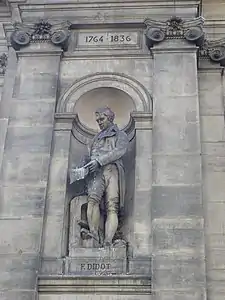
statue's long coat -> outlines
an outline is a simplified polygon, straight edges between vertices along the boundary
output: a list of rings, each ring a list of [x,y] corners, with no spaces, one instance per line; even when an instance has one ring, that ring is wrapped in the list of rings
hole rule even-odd
[[[118,170],[119,176],[119,182],[120,208],[124,208],[125,186],[125,176],[123,163],[122,158],[127,151],[129,142],[126,133],[120,130],[119,130],[118,126],[114,124],[107,129],[98,133],[91,142],[89,146],[89,152],[91,160],[96,159],[102,167],[111,163],[116,165]]]

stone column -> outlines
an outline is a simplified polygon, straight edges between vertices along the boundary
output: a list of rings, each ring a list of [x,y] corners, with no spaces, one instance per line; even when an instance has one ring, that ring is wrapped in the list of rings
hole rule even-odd
[[[193,20],[193,26],[199,25],[194,28],[178,18],[173,18],[163,25],[150,23],[146,33],[148,44],[152,50],[154,62],[154,86],[153,97],[154,101],[153,136],[153,177],[152,200],[152,215],[153,247],[152,270],[153,298],[159,300],[170,300],[174,299],[191,300],[205,299],[206,287],[205,260],[204,223],[202,201],[202,176],[201,171],[202,167],[199,118],[199,108],[196,45],[202,37],[201,24],[201,19]]]
[[[51,153],[55,109],[60,61],[62,50],[57,43],[50,42],[50,35],[53,40],[54,33],[47,34],[45,30],[52,27],[46,24],[44,28],[37,24],[35,32],[27,32],[17,28],[11,38],[12,45],[17,51],[18,63],[17,72],[13,89],[13,96],[10,103],[9,120],[6,135],[4,153],[0,177],[1,204],[0,225],[1,236],[0,245],[0,251],[1,277],[0,282],[1,298],[22,300],[23,299],[35,299],[37,278],[40,261],[42,230],[44,218],[46,193]]]
[[[151,240],[151,203],[152,181],[152,114],[144,112],[135,112],[131,114],[135,124],[135,178],[134,199],[132,221],[132,258],[129,259],[129,269],[130,273],[149,274],[151,269],[151,253],[152,249]]]

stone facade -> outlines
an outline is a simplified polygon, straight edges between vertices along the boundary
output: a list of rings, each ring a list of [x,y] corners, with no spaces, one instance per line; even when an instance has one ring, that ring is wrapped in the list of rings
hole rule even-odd
[[[225,296],[225,238],[225,141],[224,108],[225,29],[224,20],[225,4],[218,0],[119,1],[37,0],[2,0],[0,4],[0,276],[0,300],[70,300],[74,299],[135,300],[222,300]],[[86,202],[85,196],[80,193],[79,186],[69,184],[68,172],[87,151],[87,144],[97,131],[93,113],[96,108],[103,105],[111,107],[116,113],[116,122],[128,135],[129,147],[124,161],[127,185],[124,212],[119,232],[125,241],[122,247],[92,248],[81,242],[77,223]]]

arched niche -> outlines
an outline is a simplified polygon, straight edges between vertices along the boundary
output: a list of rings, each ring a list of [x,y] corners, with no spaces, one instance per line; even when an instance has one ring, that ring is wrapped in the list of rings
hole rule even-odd
[[[96,132],[98,129],[94,113],[97,108],[107,106],[111,108],[115,113],[116,118],[115,120],[117,125],[123,130],[130,121],[130,113],[135,110],[135,105],[131,97],[127,94],[121,90],[111,87],[99,87],[101,88],[96,88],[82,95],[76,102],[74,107],[74,111],[79,117],[80,122],[86,126]]]
[[[139,82],[132,78],[123,74],[111,73],[98,73],[86,76],[78,80],[71,85],[66,91],[58,101],[57,110],[56,112],[60,114],[72,114],[76,112],[77,106],[77,101],[79,106],[80,99],[92,91],[93,95],[95,94],[94,90],[99,89],[110,88],[120,92],[127,95],[132,101],[134,107],[134,111],[145,112],[152,112],[152,100],[150,95],[143,85],[142,86]],[[110,93],[108,89],[108,96]],[[124,95],[123,98],[127,98]]]
[[[56,112],[56,126],[57,130],[61,130],[64,135],[70,134],[72,128],[72,133],[68,149],[68,169],[72,166],[79,166],[83,156],[86,154],[88,140],[92,138],[97,128],[96,127],[94,117],[94,112],[97,107],[109,105],[116,113],[116,117],[115,122],[118,123],[119,127],[127,132],[130,141],[129,150],[124,160],[127,177],[127,191],[123,225],[121,230],[128,241],[134,240],[130,235],[130,223],[133,224],[133,215],[135,215],[135,210],[134,199],[136,199],[135,192],[135,175],[137,172],[139,159],[135,159],[136,148],[136,144],[141,145],[142,139],[146,139],[146,132],[145,127],[150,121],[145,119],[152,113],[152,99],[148,91],[137,81],[128,76],[122,74],[108,73],[99,74],[89,75],[82,78],[73,83],[66,91],[58,101]],[[74,198],[83,193],[83,186],[79,186],[79,188],[75,188],[74,184],[68,186],[68,180],[65,187],[66,195],[64,220],[63,241],[64,241],[62,249],[64,255],[68,255],[68,250],[69,241],[68,230],[69,226],[74,226],[70,222],[70,203]],[[133,111],[137,113],[132,115],[132,119],[129,114]],[[135,128],[138,128],[137,133],[134,138]],[[151,136],[151,132],[149,132],[149,139]],[[148,166],[148,157],[146,164]]]

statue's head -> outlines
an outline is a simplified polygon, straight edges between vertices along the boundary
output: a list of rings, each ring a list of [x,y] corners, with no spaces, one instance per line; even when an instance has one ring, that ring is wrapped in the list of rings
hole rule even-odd
[[[96,120],[98,124],[100,129],[102,130],[106,129],[113,124],[113,123],[115,116],[114,112],[109,108],[107,107],[102,107],[104,108],[100,108],[95,111]]]

